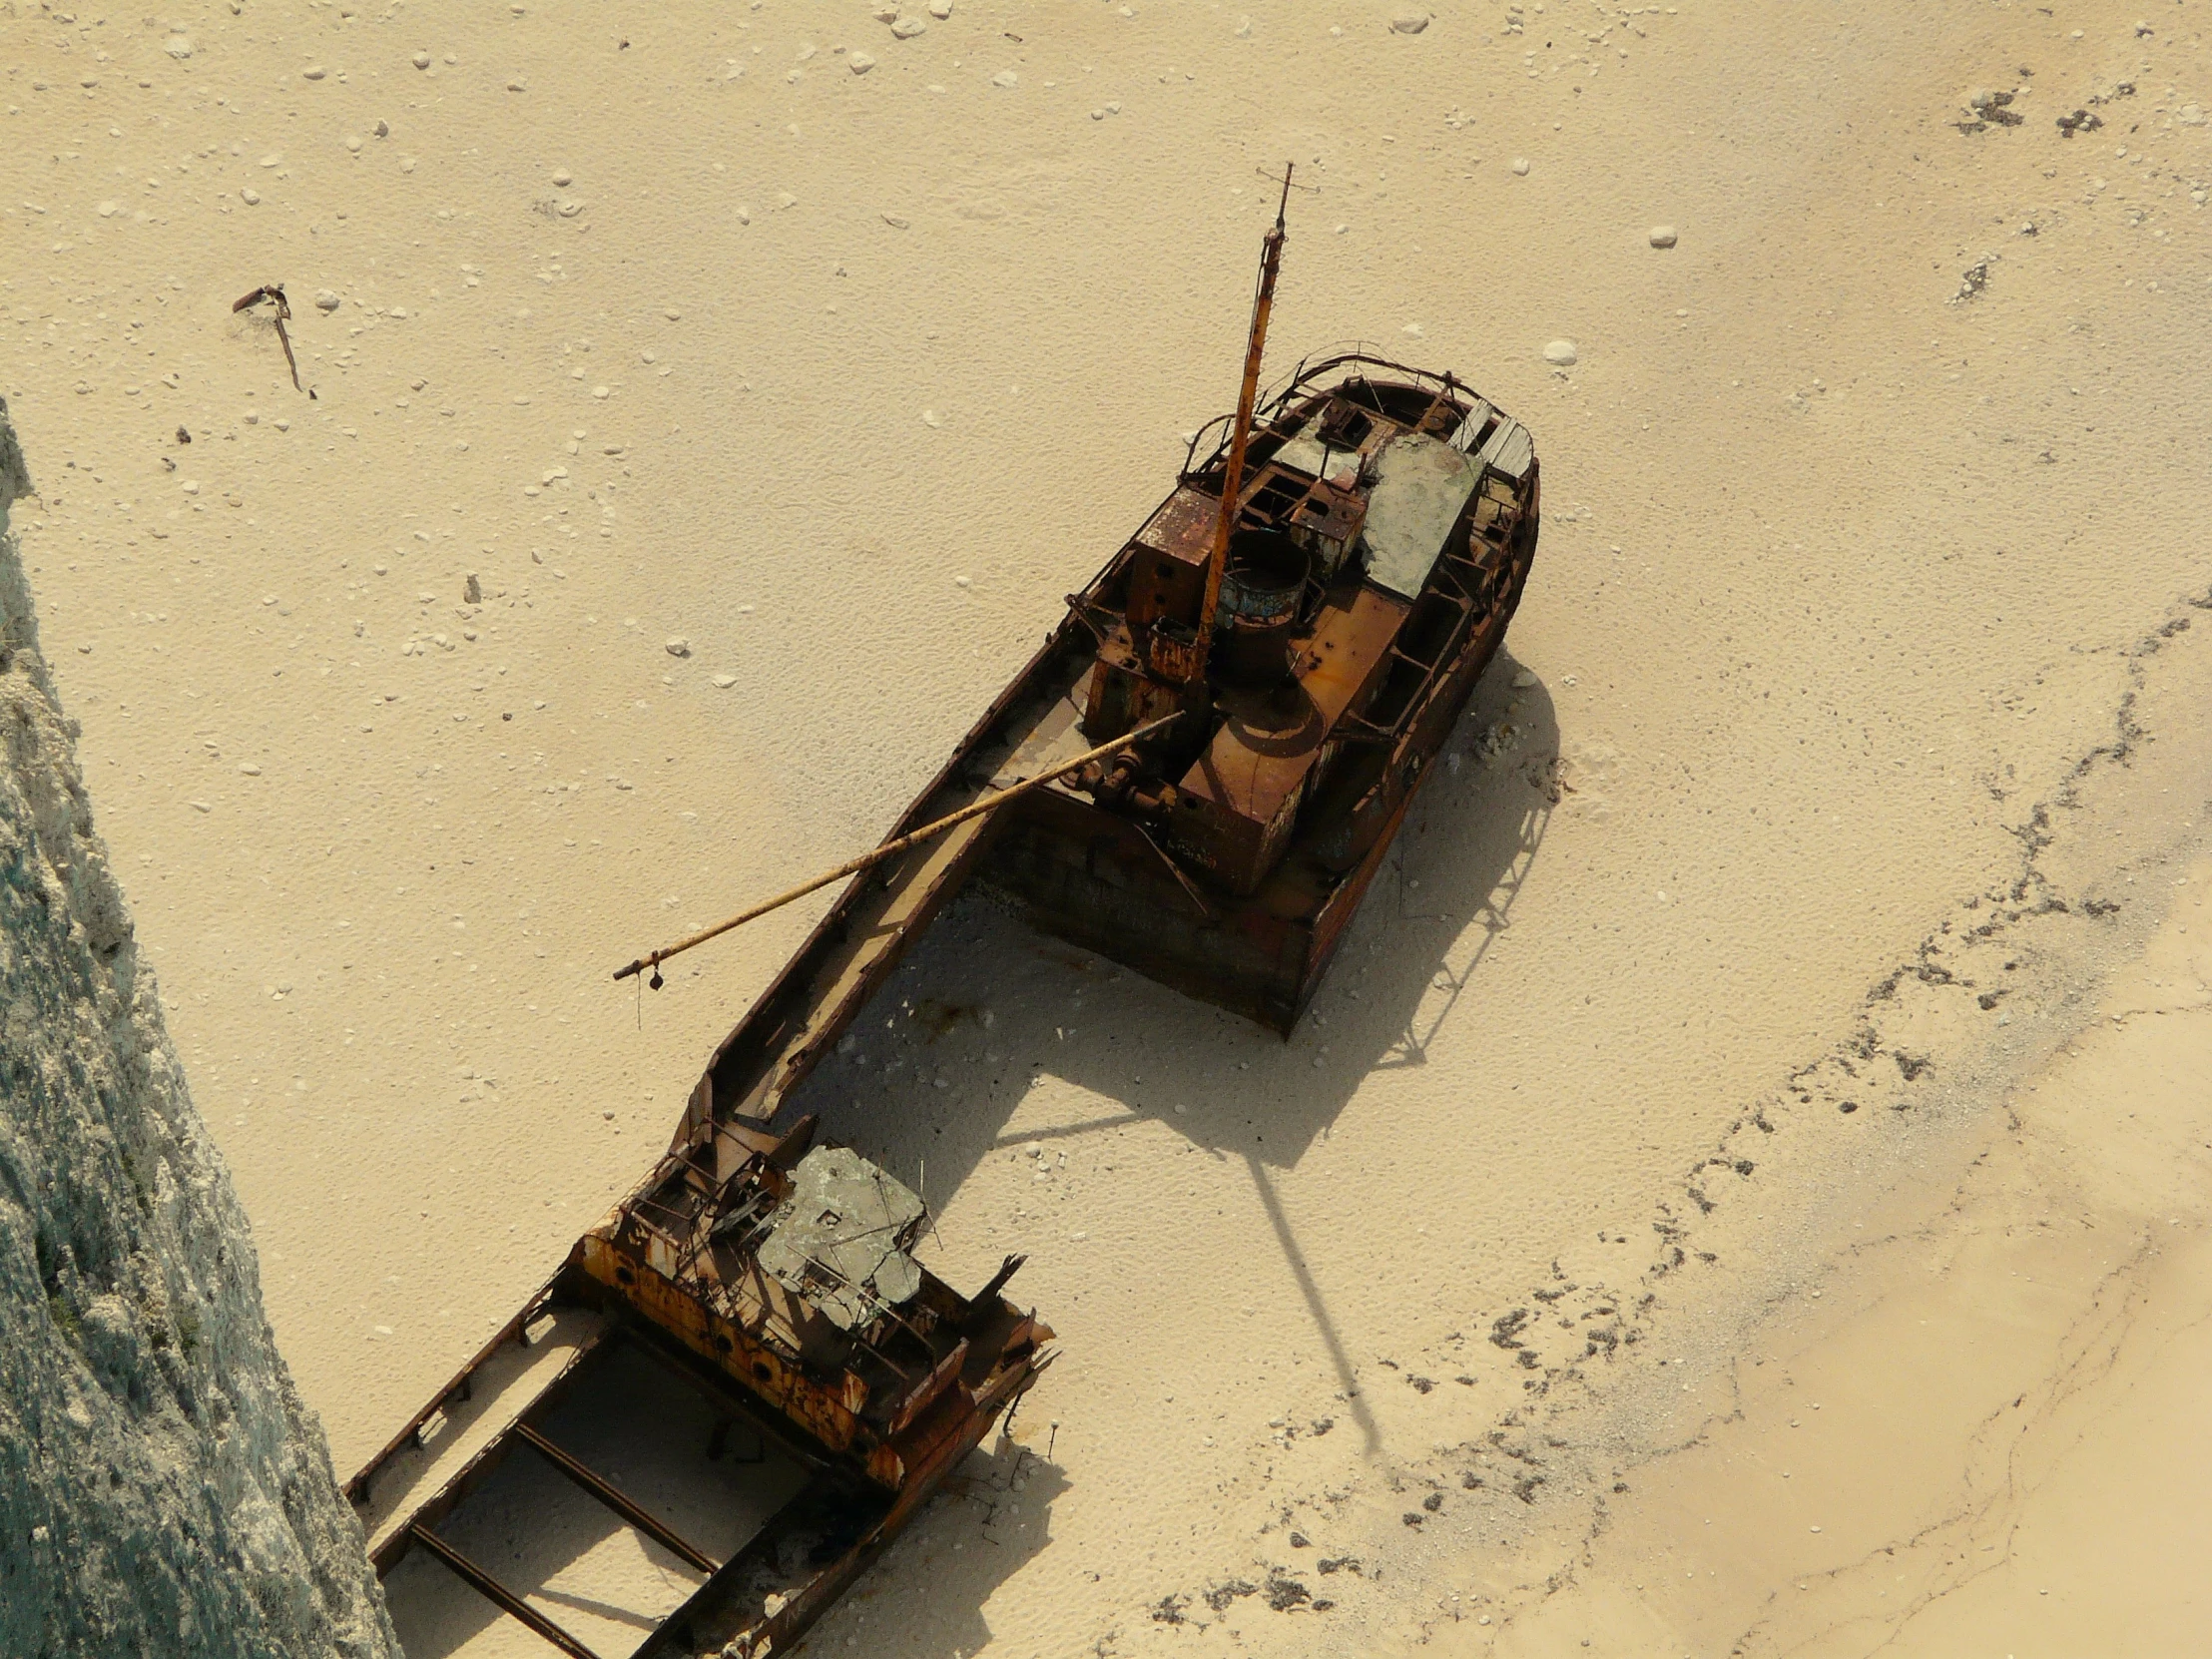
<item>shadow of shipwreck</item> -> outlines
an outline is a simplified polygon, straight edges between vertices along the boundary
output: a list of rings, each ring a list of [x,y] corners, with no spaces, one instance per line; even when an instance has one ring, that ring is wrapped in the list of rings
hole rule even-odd
[[[795,1095],[786,1112],[821,1112],[826,1134],[861,1145],[905,1180],[922,1179],[941,1201],[995,1148],[1064,1141],[1157,1120],[1205,1150],[1292,1168],[1372,1073],[1424,1065],[1430,1048],[1478,994],[1481,965],[1503,931],[1540,851],[1556,793],[1557,722],[1543,686],[1515,687],[1518,665],[1502,652],[1478,686],[1346,934],[1322,991],[1288,1042],[1239,1016],[1195,1001],[1077,946],[1037,933],[986,895],[970,893],[955,902],[856,1020],[838,1049]],[[1090,1109],[1059,1123],[1007,1130],[1026,1095],[1048,1077],[1082,1092]],[[1496,1010],[1496,1029],[1509,1034],[1515,1011]]]
[[[1085,950],[1039,934],[988,897],[968,894],[941,918],[787,1109],[822,1113],[826,1133],[867,1147],[872,1157],[941,1205],[990,1154],[1019,1145],[1064,1143],[1156,1121],[1215,1157],[1241,1159],[1371,1451],[1381,1444],[1340,1332],[1276,1188],[1274,1171],[1294,1167],[1373,1073],[1422,1066],[1442,1033],[1480,1003],[1480,972],[1538,858],[1556,794],[1558,737],[1554,708],[1542,685],[1516,686],[1520,666],[1502,652],[1478,686],[1347,933],[1328,980],[1291,1040],[1175,992]],[[1085,1096],[1076,1115],[1058,1123],[1009,1129],[1031,1091],[1047,1084]],[[1493,1009],[1487,1023],[1503,1039],[1526,1010]]]

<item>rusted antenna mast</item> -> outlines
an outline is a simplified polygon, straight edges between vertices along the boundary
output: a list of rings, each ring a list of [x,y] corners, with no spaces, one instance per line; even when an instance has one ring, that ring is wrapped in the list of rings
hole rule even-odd
[[[1198,628],[1197,675],[1203,676],[1209,655],[1230,540],[1240,494],[1266,336],[1286,233],[1285,216],[1295,164],[1287,163],[1277,220],[1265,239],[1238,408],[1232,434],[1220,512],[1206,578]]]

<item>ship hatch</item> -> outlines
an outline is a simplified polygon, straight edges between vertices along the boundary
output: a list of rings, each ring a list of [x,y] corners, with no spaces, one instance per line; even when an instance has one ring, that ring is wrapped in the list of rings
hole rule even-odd
[[[920,1271],[906,1251],[917,1237],[925,1210],[918,1196],[846,1147],[821,1147],[809,1152],[794,1171],[794,1189],[772,1218],[768,1237],[757,1252],[760,1267],[845,1332],[864,1329],[885,1311],[911,1300],[920,1286]]]
[[[1378,477],[1368,502],[1365,537],[1369,553],[1368,580],[1409,601],[1419,596],[1479,478],[1481,469],[1443,441],[1416,432],[1394,438],[1379,451],[1376,461]]]

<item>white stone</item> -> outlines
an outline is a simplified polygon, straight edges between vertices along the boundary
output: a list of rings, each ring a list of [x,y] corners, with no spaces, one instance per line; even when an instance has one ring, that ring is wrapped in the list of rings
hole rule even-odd
[[[1401,11],[1392,17],[1390,27],[1392,31],[1405,35],[1416,35],[1424,31],[1431,21],[1430,13],[1414,11]]]
[[[1511,164],[1511,171],[1517,176],[1527,176],[1530,171],[1530,162],[1525,158],[1515,158]]]
[[[411,62],[418,70],[427,70],[431,64],[431,55],[426,51],[418,51],[412,55]]]
[[[192,57],[194,50],[194,44],[188,36],[181,34],[170,36],[164,47],[165,52],[175,60],[182,61]]]
[[[1008,69],[1000,72],[992,77],[992,84],[1002,89],[1010,89],[1018,85],[1018,77],[1015,71]]]
[[[931,17],[941,21],[950,17],[953,9],[953,0],[931,0],[927,8]]]
[[[1671,225],[1659,225],[1651,228],[1648,234],[1649,245],[1655,249],[1671,249],[1677,246],[1678,234],[1677,229]]]
[[[1569,366],[1578,361],[1578,350],[1574,340],[1563,338],[1551,340],[1543,349],[1544,360],[1556,366]]]
[[[679,658],[688,658],[691,654],[691,649],[686,639],[682,637],[671,637],[665,643],[665,648],[669,655]]]
[[[326,288],[318,291],[313,302],[317,308],[326,312],[334,311],[339,307],[340,301],[338,294],[332,290]]]
[[[865,75],[875,66],[875,60],[865,52],[853,51],[848,58],[848,67],[853,75]]]

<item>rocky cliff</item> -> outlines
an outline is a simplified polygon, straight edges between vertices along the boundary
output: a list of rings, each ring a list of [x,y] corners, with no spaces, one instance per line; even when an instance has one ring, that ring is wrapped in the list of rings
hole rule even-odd
[[[129,915],[98,836],[74,753],[75,726],[62,716],[44,664],[8,507],[31,488],[4,402],[0,402],[0,1653],[19,1659],[69,1655],[298,1659],[399,1653],[351,1513],[336,1489],[320,1424],[302,1403],[271,1337],[247,1220],[168,1040],[152,973],[137,957]]]

